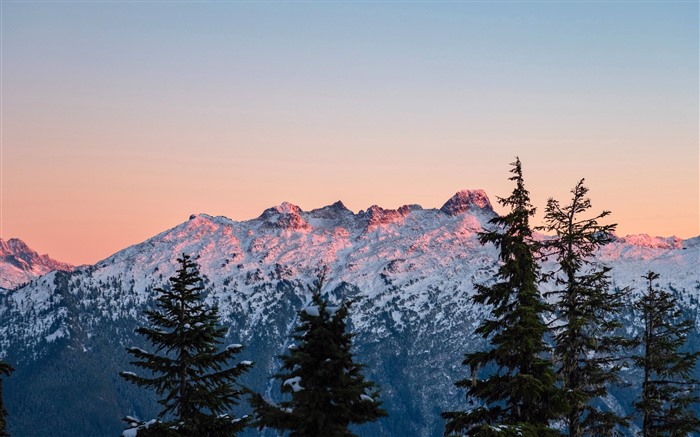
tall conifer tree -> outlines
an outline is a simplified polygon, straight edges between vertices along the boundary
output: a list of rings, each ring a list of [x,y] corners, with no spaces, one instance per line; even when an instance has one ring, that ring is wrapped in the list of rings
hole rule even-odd
[[[170,287],[156,289],[159,294],[156,310],[145,311],[151,326],[137,328],[136,332],[144,336],[156,349],[153,353],[134,347],[126,349],[135,359],[132,364],[149,372],[148,376],[138,376],[131,372],[120,372],[121,376],[137,385],[155,390],[158,395],[163,397],[158,401],[163,407],[158,420],[145,424],[135,421],[132,425],[140,436],[185,436],[214,437],[235,435],[246,426],[245,418],[237,419],[228,414],[232,406],[238,403],[242,390],[235,386],[238,377],[252,366],[251,362],[242,362],[232,367],[227,365],[242,348],[238,343],[219,349],[227,329],[219,326],[218,309],[205,304],[202,293],[203,287],[197,264],[190,260],[189,256],[183,254],[178,260],[179,266],[176,275],[170,279]]]
[[[647,292],[635,304],[635,308],[640,311],[645,329],[637,339],[644,353],[634,357],[637,365],[643,370],[642,399],[634,404],[643,419],[642,437],[686,436],[694,432],[700,432],[700,421],[692,405],[698,405],[698,381],[692,378],[692,373],[696,365],[700,352],[680,352],[679,349],[685,344],[688,333],[693,329],[693,321],[683,320],[681,311],[677,306],[675,298],[668,292],[655,287],[654,282],[660,276],[650,270],[643,278],[647,281]]]
[[[533,240],[529,220],[536,210],[530,203],[529,192],[525,189],[520,160],[516,159],[511,171],[516,187],[508,198],[499,198],[499,203],[511,210],[505,216],[493,218],[490,222],[497,229],[480,233],[479,238],[482,244],[492,243],[500,249],[500,265],[495,282],[491,285],[475,284],[477,291],[473,301],[491,306],[491,315],[480,324],[475,333],[490,340],[492,347],[488,350],[467,354],[463,364],[470,367],[471,376],[456,383],[457,387],[467,387],[467,397],[480,401],[482,405],[467,411],[446,412],[441,415],[447,420],[445,435],[522,435],[533,436],[560,435],[548,425],[565,406],[559,404],[552,365],[547,356],[548,349],[544,339],[547,329],[542,317],[547,309],[538,289],[540,274],[536,259],[537,245]],[[483,379],[478,378],[478,372],[489,364],[495,369]]]
[[[330,306],[321,295],[324,278],[322,274],[313,286],[308,287],[312,295],[312,304],[298,313],[300,324],[295,329],[292,337],[295,342],[290,348],[288,354],[281,357],[283,363],[281,372],[274,377],[281,381],[281,392],[288,395],[290,399],[275,405],[266,401],[259,395],[253,395],[251,402],[256,412],[260,428],[267,427],[290,432],[290,437],[350,437],[355,436],[348,428],[350,424],[361,424],[375,421],[387,414],[380,408],[379,393],[374,383],[365,379],[361,372],[364,366],[355,362],[351,349],[353,334],[347,332],[345,321],[351,302],[346,302],[336,307]]]
[[[610,411],[602,411],[591,404],[592,399],[604,397],[607,393],[607,385],[617,380],[619,356],[624,340],[613,333],[620,325],[616,316],[621,308],[621,293],[611,291],[608,267],[597,265],[593,260],[596,251],[602,246],[609,243],[616,224],[601,225],[598,221],[608,216],[611,212],[605,211],[592,218],[581,217],[592,207],[582,178],[573,189],[571,203],[562,207],[554,198],[548,201],[542,229],[555,234],[554,238],[545,242],[545,252],[557,261],[558,269],[552,273],[557,290],[548,294],[557,296],[556,310],[557,324],[554,330],[554,354],[560,366],[557,370],[566,399],[570,408],[564,419],[569,436],[576,437],[583,435],[610,435],[614,428],[625,424],[624,419]]]
[[[9,364],[3,361],[0,361],[0,437],[10,437],[6,430],[6,423],[7,411],[4,405],[2,394],[2,389],[3,381],[2,376],[9,376],[15,369]]]

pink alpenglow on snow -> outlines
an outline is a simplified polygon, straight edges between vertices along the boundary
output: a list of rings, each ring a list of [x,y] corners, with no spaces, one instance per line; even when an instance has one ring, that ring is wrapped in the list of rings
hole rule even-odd
[[[13,238],[6,241],[0,239],[0,288],[12,288],[45,274],[55,270],[64,271],[71,271],[74,267],[70,264],[54,260],[47,255],[40,255],[35,251],[27,246],[21,239]]]

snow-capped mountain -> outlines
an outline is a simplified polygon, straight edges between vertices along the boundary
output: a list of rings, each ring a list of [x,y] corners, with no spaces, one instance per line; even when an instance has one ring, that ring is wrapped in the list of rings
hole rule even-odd
[[[16,287],[38,277],[46,274],[54,270],[69,271],[74,270],[72,265],[54,260],[47,255],[40,255],[35,251],[30,248],[20,239],[13,238],[6,241],[0,239],[0,288],[11,289]]]
[[[367,365],[366,375],[382,387],[382,401],[390,416],[378,423],[361,427],[357,433],[368,436],[442,436],[443,424],[439,412],[463,407],[464,393],[452,384],[466,375],[461,363],[464,354],[481,345],[483,340],[471,334],[487,310],[471,302],[475,284],[491,280],[497,268],[497,249],[479,244],[477,235],[495,215],[487,195],[480,189],[457,192],[441,209],[426,209],[410,204],[394,210],[374,206],[354,214],[340,202],[307,212],[288,202],[265,210],[258,218],[242,222],[201,214],[136,246],[129,247],[94,265],[67,272],[51,272],[0,298],[0,356],[14,363],[18,370],[5,384],[10,430],[14,436],[115,435],[121,430],[120,418],[128,414],[148,419],[155,413],[153,395],[123,382],[116,373],[130,367],[123,347],[144,344],[132,331],[146,320],[142,311],[153,306],[157,295],[153,290],[174,274],[176,257],[183,253],[193,255],[204,274],[208,301],[219,306],[222,322],[230,328],[227,340],[247,346],[239,358],[255,361],[255,367],[241,382],[273,399],[280,394],[270,379],[280,364],[276,357],[286,351],[297,311],[307,305],[311,297],[304,286],[312,281],[321,267],[329,267],[327,291],[331,300],[353,299],[350,326],[357,335],[354,341],[357,360]],[[661,285],[676,293],[688,316],[700,326],[698,306],[700,238],[685,240],[639,236],[621,237],[601,250],[598,260],[612,267],[614,287],[632,287],[626,299],[631,302],[643,286],[642,275],[651,269],[661,274]],[[629,411],[629,402],[635,395],[634,386],[617,390],[606,402],[610,407]],[[638,327],[631,307],[623,316],[627,333],[633,334]],[[631,370],[624,376],[633,382],[637,374]]]

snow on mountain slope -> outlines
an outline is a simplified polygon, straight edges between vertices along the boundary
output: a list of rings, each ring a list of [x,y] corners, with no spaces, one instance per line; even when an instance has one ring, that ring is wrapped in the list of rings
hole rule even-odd
[[[73,269],[72,265],[54,260],[47,255],[40,255],[35,251],[31,249],[20,239],[13,238],[6,241],[0,239],[0,288],[11,289],[54,270],[69,271]]]
[[[483,342],[471,334],[487,311],[471,302],[473,284],[491,280],[497,267],[497,249],[479,244],[477,235],[495,215],[487,195],[480,189],[457,192],[441,209],[425,209],[413,204],[394,210],[374,206],[355,214],[340,202],[308,212],[288,203],[267,209],[256,219],[241,222],[201,214],[140,244],[125,249],[92,266],[79,268],[71,273],[55,272],[34,280],[20,289],[0,296],[0,355],[28,369],[25,379],[52,378],[42,363],[50,359],[55,368],[82,366],[76,370],[92,369],[90,388],[102,387],[99,397],[112,396],[112,405],[99,407],[99,412],[114,410],[114,416],[83,434],[113,432],[119,428],[119,416],[136,411],[147,411],[148,402],[122,394],[128,389],[113,375],[127,365],[123,347],[136,341],[132,329],[144,321],[143,310],[153,306],[157,294],[153,289],[165,284],[174,273],[176,257],[183,253],[193,255],[201,266],[209,301],[219,306],[223,323],[231,327],[229,340],[247,345],[243,357],[257,362],[245,384],[270,396],[278,396],[267,379],[280,366],[276,356],[284,352],[297,310],[308,304],[310,297],[305,287],[323,266],[329,267],[327,290],[332,300],[354,298],[350,325],[356,333],[356,352],[373,379],[380,383],[389,418],[368,428],[368,435],[441,436],[442,424],[438,411],[459,406],[464,395],[451,384],[463,375],[462,356]],[[618,287],[643,287],[640,276],[650,269],[661,274],[661,284],[673,288],[688,311],[698,321],[698,295],[700,291],[698,239],[685,240],[632,236],[617,239],[601,250],[598,260],[612,267],[613,284]],[[37,407],[38,401],[11,389],[13,382],[8,380],[8,390],[25,412]],[[26,425],[37,418],[28,414],[12,431],[14,435],[43,435]],[[624,322],[633,330],[636,322],[631,312]],[[52,421],[51,432],[60,436],[60,426]],[[108,365],[93,366],[91,360],[97,358]],[[76,392],[75,396],[90,399],[90,395]]]
[[[140,244],[130,247],[90,267],[77,270],[72,277],[73,282],[83,288],[102,288],[118,279],[122,288],[108,287],[95,298],[94,305],[115,318],[126,305],[131,316],[136,318],[154,288],[163,284],[174,272],[174,261],[181,252],[195,255],[203,273],[210,282],[214,298],[220,299],[219,305],[224,314],[242,310],[251,324],[264,323],[263,312],[277,296],[257,293],[253,286],[271,281],[311,282],[323,265],[330,268],[330,289],[344,282],[356,287],[381,309],[400,294],[406,310],[414,311],[417,317],[437,302],[430,300],[427,290],[449,283],[454,290],[467,290],[475,277],[487,278],[480,270],[494,262],[493,251],[483,251],[476,239],[476,234],[494,213],[487,201],[484,206],[465,203],[471,199],[455,197],[446,204],[470,210],[470,214],[458,212],[446,213],[436,209],[424,210],[417,206],[386,210],[376,206],[354,215],[340,203],[308,212],[287,203],[268,209],[258,219],[242,222],[201,214]],[[34,299],[33,294],[43,288],[44,281],[33,283],[13,295],[14,300]],[[366,314],[358,312],[353,317],[359,328],[372,319]],[[406,289],[403,293],[385,291],[389,282]],[[122,300],[119,292],[128,286],[128,300]]]
[[[696,242],[697,238],[682,241],[678,237],[661,238],[644,235],[634,235],[616,239],[613,243],[606,245],[600,250],[598,259],[615,267],[614,277],[618,285],[643,288],[645,281],[640,277],[652,269],[661,275],[659,282],[667,287],[671,285],[679,286],[697,284],[700,280],[700,268],[699,247]]]

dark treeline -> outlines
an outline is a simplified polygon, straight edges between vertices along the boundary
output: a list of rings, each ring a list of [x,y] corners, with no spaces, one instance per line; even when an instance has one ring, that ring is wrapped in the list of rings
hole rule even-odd
[[[698,403],[698,382],[691,377],[700,352],[681,352],[694,323],[683,319],[674,297],[654,284],[660,275],[650,271],[644,277],[647,287],[633,305],[645,327],[635,339],[623,336],[618,322],[623,296],[631,290],[611,287],[610,268],[596,263],[593,255],[611,241],[616,225],[599,223],[611,213],[590,214],[591,205],[583,179],[576,184],[566,205],[552,198],[547,202],[543,226],[533,227],[530,221],[535,212],[526,189],[520,160],[516,160],[511,171],[515,187],[510,196],[498,200],[510,212],[492,219],[479,237],[481,244],[493,244],[499,251],[499,267],[493,280],[477,284],[473,300],[491,311],[476,329],[463,335],[483,337],[487,347],[465,354],[466,375],[454,384],[466,391],[464,410],[443,412],[446,436],[607,436],[632,434],[635,421],[641,424],[641,437],[684,436],[700,431],[700,421],[692,406]],[[382,407],[380,388],[363,375],[364,366],[356,361],[352,350],[354,335],[345,324],[353,303],[352,299],[332,306],[324,294],[325,269],[308,288],[311,303],[299,311],[288,351],[280,357],[281,369],[274,376],[284,400],[276,402],[237,382],[255,363],[248,361],[233,362],[245,346],[238,344],[223,345],[228,330],[219,324],[218,307],[205,304],[199,266],[183,253],[175,276],[157,292],[156,308],[145,312],[149,325],[136,328],[152,349],[127,348],[132,364],[145,373],[121,372],[122,378],[157,394],[161,408],[158,416],[147,420],[127,416],[123,436],[212,437],[235,436],[248,427],[272,429],[291,437],[352,437],[351,427],[379,420],[388,414]],[[611,386],[620,383],[619,371],[634,365],[644,374],[633,416],[623,416],[604,406]],[[0,436],[6,436],[2,386],[0,377]],[[254,413],[237,417],[233,411],[245,401]],[[13,370],[9,364],[0,361],[0,376],[8,376]],[[542,271],[542,260],[554,260],[553,271]],[[542,231],[551,236],[535,238],[535,231]]]
[[[630,361],[629,352],[635,345],[645,352],[633,360],[645,373],[640,402],[634,404],[643,421],[641,436],[681,436],[700,429],[692,404],[698,403],[697,382],[689,377],[698,357],[698,353],[680,353],[692,322],[682,320],[672,295],[654,289],[652,282],[659,275],[648,272],[649,289],[637,304],[646,326],[640,338],[625,338],[619,335],[618,314],[622,307],[621,296],[630,290],[617,290],[610,286],[609,268],[595,264],[593,257],[598,248],[610,242],[614,224],[604,225],[598,221],[610,214],[607,210],[587,218],[591,205],[583,179],[573,188],[571,202],[564,206],[552,198],[547,203],[544,227],[533,228],[529,221],[535,212],[524,184],[522,168],[519,158],[513,165],[511,180],[517,184],[510,196],[498,200],[510,213],[490,220],[493,229],[480,234],[481,244],[492,243],[500,250],[500,266],[494,282],[489,285],[476,284],[475,302],[488,305],[492,312],[473,333],[490,341],[488,349],[467,354],[463,363],[469,368],[469,375],[455,384],[467,389],[468,410],[444,412],[443,417],[447,420],[445,436],[470,436],[608,436],[630,434],[629,425],[633,417],[622,417],[610,409],[601,407],[611,385],[619,382],[618,371]],[[541,272],[538,258],[554,258],[557,268],[551,272]],[[553,233],[552,237],[539,240],[532,237],[535,229]],[[546,293],[541,290],[542,284],[554,282],[555,290]],[[485,372],[487,364],[494,371]]]

